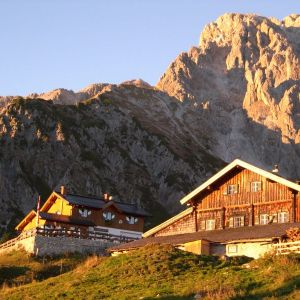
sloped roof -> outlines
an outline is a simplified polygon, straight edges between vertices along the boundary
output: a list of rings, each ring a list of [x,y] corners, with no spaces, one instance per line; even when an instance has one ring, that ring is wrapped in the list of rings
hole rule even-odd
[[[252,165],[246,162],[239,159],[235,159],[234,161],[229,164],[197,188],[187,195],[180,200],[181,204],[184,204],[193,198],[212,184],[230,171],[237,167],[242,167],[267,178],[273,181],[284,185],[294,190],[299,191],[300,191],[300,185],[297,184],[289,180],[283,178],[271,172],[266,171],[262,169]]]
[[[63,195],[58,192],[56,192],[59,196],[63,198],[71,204],[74,205],[87,207],[97,209],[101,209],[105,207],[110,202],[108,202],[101,198],[90,197],[78,195],[70,194]],[[141,208],[136,206],[135,204],[123,203],[112,200],[110,200],[118,210],[128,214],[140,216],[151,216],[151,215]]]
[[[84,220],[72,217],[62,215],[40,212],[40,218],[48,221],[64,223],[77,225],[90,226],[95,226],[95,222],[94,224],[93,222],[88,220]]]
[[[187,209],[178,214],[162,223],[149,230],[143,234],[143,237],[147,237],[164,228],[185,216],[193,212],[193,208],[191,207]]]
[[[174,235],[144,238],[142,239],[112,247],[108,249],[109,252],[120,251],[125,251],[130,250],[152,244],[170,244],[175,246],[194,241],[201,240],[205,240],[209,241],[213,243],[223,243],[236,242],[266,240],[270,240],[274,238],[278,238],[284,235],[287,229],[292,227],[296,227],[300,228],[300,223],[284,223],[280,224],[258,225],[250,227],[229,228],[221,230],[203,231],[198,232]]]
[[[36,216],[36,212],[33,210],[31,210],[19,223],[15,228],[17,230],[22,230],[28,222],[29,222]]]

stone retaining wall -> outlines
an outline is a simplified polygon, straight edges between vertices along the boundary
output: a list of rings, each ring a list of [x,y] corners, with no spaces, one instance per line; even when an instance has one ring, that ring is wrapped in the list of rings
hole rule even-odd
[[[1,250],[0,249],[0,254],[10,252],[10,251],[23,249],[28,253],[40,256],[47,255],[54,255],[73,252],[88,253],[96,253],[100,254],[105,252],[105,249],[120,243],[118,243],[105,240],[92,240],[75,238],[65,237],[49,237],[36,235],[36,236],[26,238],[17,242],[14,246]]]

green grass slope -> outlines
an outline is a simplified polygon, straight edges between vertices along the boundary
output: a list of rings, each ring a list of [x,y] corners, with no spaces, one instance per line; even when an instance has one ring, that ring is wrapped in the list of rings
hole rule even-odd
[[[237,258],[227,262],[213,256],[200,256],[181,251],[168,246],[150,246],[116,257],[100,257],[94,256],[90,257],[71,271],[55,277],[13,288],[2,288],[0,299],[146,299],[193,299],[196,293],[201,294],[203,299],[299,299],[300,295],[298,291],[300,284],[300,256],[270,256],[249,262],[247,258]]]
[[[86,258],[84,256],[76,254],[65,255],[54,257],[45,257],[41,258],[33,257],[24,251],[14,251],[9,253],[0,255],[0,288],[2,285],[2,289],[6,289],[22,285],[33,282],[45,280],[50,277],[56,276],[72,270]]]

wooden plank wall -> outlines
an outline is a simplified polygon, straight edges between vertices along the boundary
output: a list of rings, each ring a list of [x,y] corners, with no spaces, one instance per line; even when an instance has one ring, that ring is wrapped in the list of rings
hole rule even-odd
[[[235,216],[244,216],[244,225],[249,226],[258,224],[260,214],[267,214],[271,215],[276,214],[280,211],[287,211],[289,214],[289,221],[292,222],[295,214],[295,221],[300,222],[300,195],[291,190],[287,187],[281,184],[269,180],[249,170],[243,169],[234,169],[228,175],[218,182],[214,183],[211,187],[200,195],[194,201],[196,207],[197,221],[197,227],[199,231],[201,227],[201,221],[212,219],[216,219],[216,229],[220,229],[229,226],[229,218]],[[196,228],[195,221],[195,215],[192,214],[177,221],[156,233],[155,236],[181,233],[194,232]],[[227,186],[232,184],[239,184],[239,191],[235,194],[226,194]],[[262,191],[251,192],[251,182],[258,181],[262,182]],[[295,200],[295,208],[292,207]]]

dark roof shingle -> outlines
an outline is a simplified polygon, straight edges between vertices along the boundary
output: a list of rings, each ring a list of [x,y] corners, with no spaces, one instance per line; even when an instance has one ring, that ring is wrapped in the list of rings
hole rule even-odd
[[[108,249],[109,252],[128,250],[145,246],[151,244],[166,244],[177,245],[202,239],[217,243],[224,243],[232,241],[252,240],[267,239],[278,238],[285,234],[286,230],[292,227],[296,227],[300,228],[300,223],[285,223],[281,224],[257,225],[256,226],[250,227],[228,228],[223,230],[201,231],[197,232],[173,235],[165,236],[154,237],[150,237],[127,243],[112,247]]]
[[[102,209],[105,204],[107,204],[107,203],[104,199],[100,198],[90,197],[78,195],[71,194],[61,195],[58,191],[57,193],[59,194],[64,198],[71,204],[74,205],[87,207],[97,209]],[[146,216],[144,217],[151,216],[151,215],[141,208],[136,206],[135,204],[123,203],[112,200],[109,201],[112,201],[119,210],[125,213],[138,216]]]

